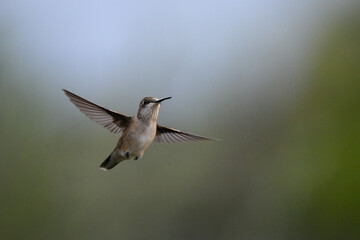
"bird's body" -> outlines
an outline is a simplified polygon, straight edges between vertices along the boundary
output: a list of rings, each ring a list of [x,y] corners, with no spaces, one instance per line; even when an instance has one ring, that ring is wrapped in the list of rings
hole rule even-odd
[[[142,157],[147,148],[150,146],[153,141],[165,143],[173,143],[186,141],[207,140],[211,140],[211,139],[187,133],[174,129],[161,126],[157,124],[158,115],[160,107],[160,103],[165,100],[170,99],[170,97],[161,99],[150,97],[145,97],[140,103],[137,115],[132,117],[128,117],[90,102],[64,89],[65,93],[73,104],[89,118],[109,129],[112,133],[120,133],[122,134],[115,148],[108,158],[101,164],[100,169],[107,170],[112,168],[122,161],[130,159],[136,160]]]
[[[141,158],[146,149],[150,146],[154,139],[156,134],[156,122],[154,121],[149,122],[145,123],[141,120],[136,117],[132,117],[130,125],[124,132],[120,138],[114,151],[119,151],[119,155],[126,156],[127,153],[129,153],[129,158],[137,158],[137,159]]]
[[[130,121],[130,126],[124,131],[117,144],[115,148],[108,158],[100,167],[104,169],[109,169],[112,165],[116,165],[122,161],[129,159],[133,159],[136,160],[142,157],[147,148],[150,146],[154,139],[156,134],[156,124],[152,124],[150,123],[145,125],[140,122],[142,121],[136,118],[137,117],[132,117]]]

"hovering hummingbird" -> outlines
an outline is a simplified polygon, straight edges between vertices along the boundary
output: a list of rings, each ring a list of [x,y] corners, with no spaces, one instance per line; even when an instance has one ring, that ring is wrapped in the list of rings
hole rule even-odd
[[[129,117],[109,109],[102,107],[63,89],[63,90],[73,104],[90,119],[103,126],[115,134],[122,134],[115,148],[109,156],[100,166],[101,169],[108,170],[125,160],[132,159],[136,160],[142,157],[146,149],[150,146],[153,141],[160,143],[177,143],[189,141],[210,140],[215,140],[183,132],[179,130],[158,125],[157,122],[160,105],[163,101],[172,98],[168,97],[160,99],[152,97],[146,97],[141,100],[138,111],[136,116]]]

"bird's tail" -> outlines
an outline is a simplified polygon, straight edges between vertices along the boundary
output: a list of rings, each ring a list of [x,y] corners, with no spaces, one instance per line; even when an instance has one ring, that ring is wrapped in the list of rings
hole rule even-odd
[[[105,171],[108,170],[112,169],[114,167],[119,163],[125,160],[126,160],[126,158],[117,156],[112,156],[115,154],[111,153],[107,159],[100,165],[100,169],[105,170]]]

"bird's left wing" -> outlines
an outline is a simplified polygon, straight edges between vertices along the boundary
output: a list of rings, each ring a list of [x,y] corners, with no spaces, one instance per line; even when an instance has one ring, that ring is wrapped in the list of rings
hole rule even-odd
[[[191,141],[212,140],[216,140],[200,136],[187,133],[183,132],[179,130],[162,126],[158,125],[157,124],[157,128],[156,135],[154,141],[154,142],[161,143],[178,143]]]
[[[130,124],[131,117],[126,116],[119,113],[102,107],[91,102],[72,93],[64,89],[63,90],[73,104],[90,119],[103,126],[115,134],[122,133],[125,128]]]

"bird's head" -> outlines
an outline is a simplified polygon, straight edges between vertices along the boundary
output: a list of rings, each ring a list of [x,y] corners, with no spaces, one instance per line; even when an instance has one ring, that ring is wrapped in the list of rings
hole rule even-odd
[[[139,119],[148,120],[157,120],[159,110],[160,106],[160,103],[165,100],[172,98],[170,97],[162,98],[160,99],[152,97],[146,97],[144,98],[143,98],[139,105],[138,113],[137,116]]]

